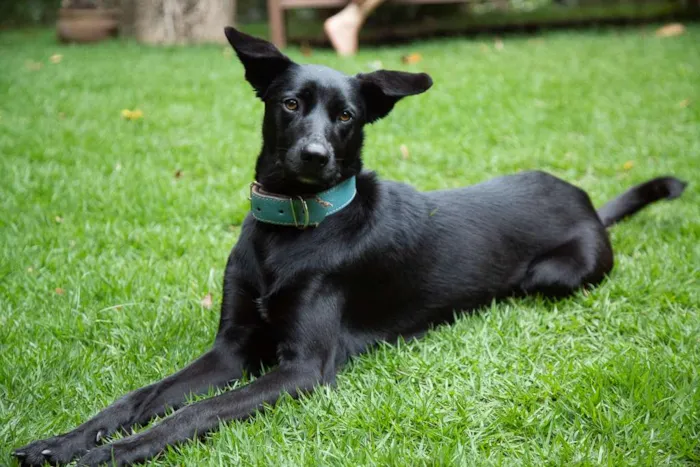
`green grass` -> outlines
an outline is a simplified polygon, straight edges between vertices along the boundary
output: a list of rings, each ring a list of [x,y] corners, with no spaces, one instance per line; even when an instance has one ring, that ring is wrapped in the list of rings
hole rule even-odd
[[[555,303],[533,298],[502,303],[432,332],[421,342],[385,346],[352,362],[339,376],[336,391],[322,390],[301,401],[282,400],[275,409],[159,457],[154,465],[607,465],[688,465],[700,463],[700,207],[700,27],[692,25],[684,36],[658,40],[651,29],[550,34],[537,38],[508,38],[499,52],[490,41],[453,40],[422,42],[398,48],[366,48],[356,59],[342,60],[316,49],[311,58],[289,49],[292,58],[326,64],[350,72],[367,71],[369,62],[380,60],[386,68],[429,71],[436,84],[428,93],[401,102],[389,118],[369,128],[364,161],[383,176],[430,189],[475,183],[500,174],[540,167],[584,187],[598,205],[631,185],[660,174],[677,174],[692,182],[682,200],[657,204],[611,230],[617,267],[601,287]],[[74,427],[120,395],[182,367],[210,345],[217,325],[223,267],[247,208],[246,196],[260,140],[261,107],[242,78],[242,67],[219,47],[153,48],[122,41],[85,47],[56,45],[50,33],[1,33],[0,43],[0,464],[12,464],[9,449]],[[145,113],[140,121],[122,121],[120,110],[138,107]],[[424,61],[403,66],[401,55],[419,51]],[[210,290],[215,300],[211,311],[199,303]],[[54,52],[64,55],[59,65],[48,62]],[[406,145],[411,156],[404,161],[399,146]],[[26,62],[44,63],[38,71]]]

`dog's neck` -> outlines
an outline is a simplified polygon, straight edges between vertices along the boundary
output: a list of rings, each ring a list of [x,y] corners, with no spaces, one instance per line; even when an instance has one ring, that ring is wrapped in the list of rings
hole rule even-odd
[[[290,197],[267,192],[262,186],[256,183],[252,183],[250,194],[252,216],[258,221],[279,226],[291,226],[303,229],[310,227],[317,227],[325,218],[338,212],[349,206],[356,196],[356,177],[353,176],[328,190],[307,196]]]
[[[265,191],[279,195],[293,197],[311,195],[328,190],[359,174],[362,169],[362,162],[359,154],[351,159],[347,165],[343,165],[339,176],[333,183],[314,185],[308,184],[295,179],[289,179],[284,172],[281,162],[274,150],[269,150],[264,144],[256,163],[255,174],[255,181],[264,188]]]

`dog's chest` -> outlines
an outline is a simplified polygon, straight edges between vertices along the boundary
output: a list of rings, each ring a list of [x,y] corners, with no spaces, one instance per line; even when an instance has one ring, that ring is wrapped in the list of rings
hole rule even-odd
[[[303,291],[305,287],[305,282],[302,278],[295,274],[286,274],[280,277],[272,273],[264,274],[266,280],[260,289],[260,295],[254,299],[255,309],[262,322],[270,324],[281,324],[285,322],[287,317],[289,317],[300,304],[300,295]]]
[[[260,295],[255,299],[255,309],[262,322],[283,324],[311,299],[310,290],[313,284],[317,284],[319,277],[333,270],[330,252],[335,251],[335,247],[319,248],[319,245],[328,244],[328,240],[314,230],[306,231],[291,230],[271,235],[259,235],[255,243],[255,256],[259,280],[257,288]]]
[[[259,297],[255,299],[255,304],[258,314],[262,320],[267,323],[271,322],[267,304],[267,300],[263,297]]]
[[[298,292],[288,289],[260,296],[254,299],[255,309],[261,322],[279,329],[281,331],[292,322],[298,314],[303,305]]]

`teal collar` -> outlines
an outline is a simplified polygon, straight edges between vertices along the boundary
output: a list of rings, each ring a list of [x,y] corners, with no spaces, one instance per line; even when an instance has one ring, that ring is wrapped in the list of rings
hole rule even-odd
[[[303,229],[310,226],[316,227],[328,216],[337,212],[349,205],[356,195],[356,180],[354,176],[328,190],[312,195],[292,197],[267,193],[258,182],[251,183],[250,199],[251,203],[251,213],[256,220],[267,223],[286,226],[293,226]]]

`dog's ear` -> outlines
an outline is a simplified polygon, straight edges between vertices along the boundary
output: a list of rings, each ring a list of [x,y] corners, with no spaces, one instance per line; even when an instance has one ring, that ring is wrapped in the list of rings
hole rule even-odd
[[[366,121],[371,123],[387,115],[401,98],[422,93],[428,90],[432,85],[432,78],[427,73],[414,73],[384,70],[379,70],[371,73],[355,75],[361,84],[361,91],[365,100],[367,110]]]
[[[266,41],[243,33],[231,27],[226,27],[224,31],[227,38],[245,69],[245,78],[254,88],[258,97],[263,99],[271,82],[293,64],[291,60],[280,52],[274,45]]]

